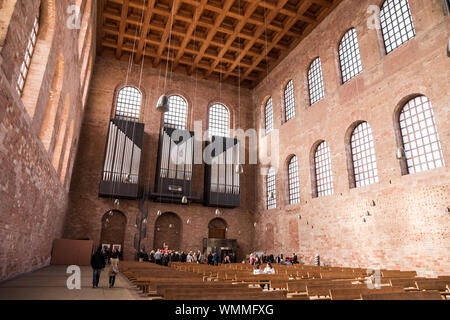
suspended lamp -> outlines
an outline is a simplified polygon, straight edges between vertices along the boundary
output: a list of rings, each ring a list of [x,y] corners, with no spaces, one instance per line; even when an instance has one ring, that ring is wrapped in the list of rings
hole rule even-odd
[[[189,217],[186,222],[188,224],[192,223],[191,222],[191,219]]]
[[[119,199],[115,199],[114,204],[116,208],[118,208],[120,204],[120,203]]]
[[[244,171],[243,168],[242,164],[237,164],[235,167],[235,173],[238,174],[243,174]]]
[[[215,211],[215,215],[217,216],[221,214],[221,211],[217,208]]]
[[[184,204],[187,204],[188,202],[188,200],[186,196],[183,196],[181,201],[183,205]]]
[[[272,200],[276,199],[275,198],[275,195],[273,191],[270,191],[269,195],[269,199]]]
[[[396,153],[396,157],[398,160],[402,160],[406,159],[406,155],[405,151],[403,147],[398,147]]]
[[[114,214],[114,213],[111,209],[108,214],[110,215],[108,216],[113,216]]]
[[[157,103],[157,104],[156,108],[158,112],[164,113],[169,111],[169,100],[168,98],[164,93],[159,99]]]
[[[161,216],[162,214],[161,210],[158,210],[157,212],[157,216]]]

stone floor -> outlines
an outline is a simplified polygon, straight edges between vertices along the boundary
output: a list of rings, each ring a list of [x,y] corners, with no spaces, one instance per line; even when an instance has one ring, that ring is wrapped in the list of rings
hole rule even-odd
[[[66,273],[67,266],[50,266],[34,272],[22,275],[13,279],[0,283],[0,300],[132,300],[151,299],[142,296],[136,288],[123,276],[119,274],[116,279],[114,288],[109,288],[108,282],[109,278],[107,268],[102,272],[100,279],[99,288],[92,289],[92,269],[88,266],[81,266],[81,289],[75,289],[71,290],[67,288],[67,280],[70,275]]]

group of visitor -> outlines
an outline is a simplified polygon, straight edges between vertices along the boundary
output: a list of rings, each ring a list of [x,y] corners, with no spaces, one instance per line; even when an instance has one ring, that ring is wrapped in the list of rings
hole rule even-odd
[[[98,288],[101,273],[104,268],[109,264],[109,271],[108,269],[109,279],[109,288],[113,288],[115,284],[115,280],[116,276],[119,272],[119,251],[114,248],[110,251],[105,247],[99,246],[96,251],[91,258],[91,265],[93,269],[93,288]]]
[[[161,250],[161,249],[153,250],[148,254],[143,248],[139,252],[138,257],[139,261],[144,262],[149,262],[154,263],[165,266],[168,266],[169,262],[180,262],[193,263],[213,265],[225,264],[235,262],[235,258],[234,254],[225,254],[221,256],[217,252],[213,253],[208,251],[208,254],[204,254],[199,250],[195,252],[191,251],[186,252],[182,251]]]
[[[278,254],[276,257],[272,254],[267,255],[266,253],[258,254],[254,252],[249,255],[248,259],[248,263],[251,265],[258,265],[268,263],[274,263],[286,265],[303,264],[300,260],[299,262],[298,256],[294,252],[292,256],[293,257],[284,257],[283,254]],[[245,263],[245,260],[242,262]]]

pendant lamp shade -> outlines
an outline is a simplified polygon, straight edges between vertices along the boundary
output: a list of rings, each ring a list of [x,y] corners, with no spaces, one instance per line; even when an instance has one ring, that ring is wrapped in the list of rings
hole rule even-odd
[[[183,204],[187,204],[188,202],[188,200],[186,196],[183,196],[181,201]]]
[[[164,93],[159,99],[157,103],[157,107],[156,108],[159,112],[164,113],[169,111],[169,100],[168,98]]]
[[[217,208],[215,211],[215,215],[217,216],[221,214],[220,210]]]
[[[235,173],[238,174],[243,174],[244,171],[243,168],[242,164],[237,164],[235,167]]]

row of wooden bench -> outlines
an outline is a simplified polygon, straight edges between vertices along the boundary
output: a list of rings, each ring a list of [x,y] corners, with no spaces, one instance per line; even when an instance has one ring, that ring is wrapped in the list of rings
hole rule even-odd
[[[158,298],[170,300],[269,300],[298,299],[302,300],[319,299],[347,300],[352,299],[414,299],[423,300],[427,299],[440,300],[450,295],[449,284],[450,277],[442,277],[434,279],[418,278],[415,272],[394,271],[382,273],[381,286],[374,289],[369,289],[367,282],[367,277],[363,277],[361,273],[353,270],[318,270],[321,277],[303,279],[293,275],[297,272],[280,273],[273,275],[251,275],[252,268],[244,270],[236,268],[232,265],[225,265],[217,267],[184,263],[172,263],[170,268],[148,263],[130,262],[122,262],[121,268],[122,273],[141,290],[143,294]],[[291,268],[300,269],[306,268],[312,270],[318,267],[310,266],[302,266],[303,268]],[[263,290],[261,285],[269,285],[271,290]],[[290,269],[283,266],[277,270]],[[218,275],[225,272],[225,278]],[[338,276],[332,280],[331,275]],[[353,277],[349,276],[350,271]]]

